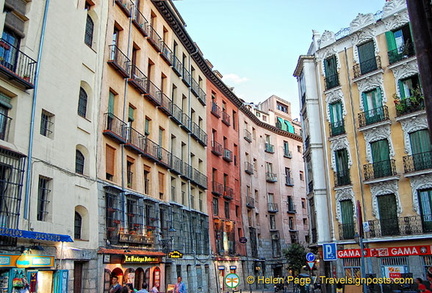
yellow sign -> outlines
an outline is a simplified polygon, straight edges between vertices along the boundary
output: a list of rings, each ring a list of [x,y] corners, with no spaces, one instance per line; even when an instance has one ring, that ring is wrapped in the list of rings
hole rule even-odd
[[[145,256],[137,255],[125,255],[124,262],[125,263],[158,263],[160,262],[160,258],[156,257]]]
[[[171,258],[183,258],[183,254],[180,252],[176,250],[174,251],[169,252],[168,257]]]

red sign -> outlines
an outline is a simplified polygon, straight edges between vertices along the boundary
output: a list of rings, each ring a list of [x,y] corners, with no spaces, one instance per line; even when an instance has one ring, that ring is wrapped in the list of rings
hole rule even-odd
[[[432,246],[405,246],[403,247],[398,247],[376,248],[366,248],[363,253],[365,257],[389,257],[398,256],[421,255],[432,255]],[[360,249],[346,249],[344,250],[338,250],[337,253],[339,258],[352,258],[361,257]]]

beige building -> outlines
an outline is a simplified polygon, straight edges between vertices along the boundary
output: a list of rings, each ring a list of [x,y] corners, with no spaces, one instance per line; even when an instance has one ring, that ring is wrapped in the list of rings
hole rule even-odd
[[[290,243],[308,243],[308,224],[305,194],[305,180],[303,167],[301,129],[299,123],[291,119],[291,104],[274,95],[265,101],[257,105],[245,103],[239,115],[241,178],[241,187],[246,207],[243,211],[245,230],[247,234],[247,274],[258,276],[285,276],[287,272],[286,267],[286,259],[283,254],[283,249],[287,248]]]
[[[300,57],[295,73],[299,81],[305,142],[311,142],[304,150],[310,157],[307,177],[312,183],[308,197],[312,215],[312,246],[332,242],[338,245],[338,260],[332,263],[338,276],[356,276],[372,274],[378,277],[419,276],[424,278],[432,263],[432,253],[430,249],[430,221],[432,206],[431,149],[416,59],[405,1],[401,0],[386,1],[382,11],[375,14],[360,14],[351,22],[350,27],[335,33],[326,30],[322,35],[314,33],[312,46],[307,55]],[[361,261],[358,239],[366,246],[365,258]],[[330,264],[326,262],[327,274],[331,273]],[[325,176],[321,173],[325,165]]]

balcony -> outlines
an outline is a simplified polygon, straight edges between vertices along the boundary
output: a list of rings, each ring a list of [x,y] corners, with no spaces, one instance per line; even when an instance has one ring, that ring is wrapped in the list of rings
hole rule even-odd
[[[201,88],[200,87],[199,92],[198,99],[200,103],[204,106],[206,105],[206,95],[203,89]]]
[[[146,145],[147,141],[145,136],[131,127],[127,127],[127,142],[124,147],[127,147],[139,153],[140,154],[144,154],[146,151]]]
[[[132,21],[133,23],[140,32],[144,37],[147,37],[149,33],[147,28],[148,22],[147,20],[141,12],[137,9],[135,9],[135,15]]]
[[[245,162],[245,172],[250,175],[252,175],[254,172],[253,164],[249,162]]]
[[[370,229],[370,236],[371,238],[387,236],[402,236],[421,235],[427,233],[432,233],[432,214],[426,214],[424,215],[410,216],[394,218],[390,219],[372,220],[368,221]]]
[[[219,196],[221,196],[224,192],[224,188],[223,184],[219,183],[215,181],[213,181],[212,184],[212,194]]]
[[[351,183],[349,170],[345,170],[344,172],[334,172],[334,181],[335,187],[350,185]]]
[[[291,175],[285,175],[285,185],[288,186],[294,186],[294,181]]]
[[[223,155],[223,160],[224,160],[228,162],[232,162],[232,151],[231,151],[228,149],[224,148]]]
[[[415,55],[414,45],[410,42],[409,42],[404,45],[394,50],[388,51],[389,63],[391,64],[395,63],[404,59],[406,59]]]
[[[171,155],[171,171],[177,173],[177,174],[181,174],[182,170],[182,160],[176,156],[175,155]]]
[[[255,206],[255,200],[254,198],[250,196],[246,196],[246,206],[249,208],[254,208]]]
[[[198,82],[193,78],[191,78],[191,91],[197,98],[199,94],[199,90],[200,88]]]
[[[173,59],[173,53],[172,51],[166,43],[162,40],[160,42],[161,52],[160,56],[166,61],[168,65],[172,65]]]
[[[147,93],[143,96],[149,101],[156,106],[160,106],[162,103],[160,94],[161,90],[152,82],[149,80],[147,80]]]
[[[338,74],[333,74],[335,75],[330,75],[325,77],[326,90],[328,90],[336,87],[339,86],[339,79]]]
[[[201,145],[206,146],[207,144],[207,135],[205,131],[197,124],[194,122],[192,122],[192,136],[196,138]]]
[[[283,154],[285,158],[287,158],[291,159],[292,157],[292,152],[287,149],[284,149],[284,154]]]
[[[192,179],[192,166],[191,166],[187,163],[183,161],[182,162],[182,166],[181,164],[182,169],[181,176],[182,176],[188,179]]]
[[[251,143],[252,141],[252,137],[251,132],[245,129],[244,132],[244,138],[247,142]]]
[[[274,153],[274,145],[269,143],[265,143],[265,152],[270,153]]]
[[[115,45],[113,44],[114,45],[109,45],[109,60],[106,62],[111,66],[123,77],[129,77],[129,65],[130,61],[128,57]]]
[[[287,204],[287,213],[290,214],[296,214],[296,208],[295,203],[294,205],[292,201],[288,201]]]
[[[355,231],[354,229],[355,225],[354,223],[348,223],[344,224],[339,224],[339,236],[340,240],[345,240],[354,239]]]
[[[269,203],[267,204],[268,210],[268,212],[273,213],[275,213],[279,211],[278,204],[276,203]]]
[[[183,65],[178,58],[174,55],[173,56],[173,63],[172,68],[174,72],[175,72],[177,76],[181,76],[182,75],[182,71]]]
[[[215,117],[220,118],[221,116],[221,110],[219,106],[214,102],[212,102],[211,112]]]
[[[187,70],[185,66],[183,66],[182,73],[182,80],[185,84],[186,86],[190,87],[191,85],[191,75],[189,71]]]
[[[132,85],[140,94],[144,94],[147,93],[147,76],[135,65],[131,65],[131,78],[128,79],[128,83]]]
[[[374,179],[387,177],[391,176],[395,176],[397,173],[396,174],[395,160],[386,160],[384,161],[376,162],[368,164],[363,165],[365,181],[366,180],[370,180]]]
[[[403,99],[397,98],[394,100],[396,111],[396,116],[398,117],[415,112],[420,111],[425,109],[425,107],[424,96],[420,93],[417,95],[413,95],[415,96],[405,98]]]
[[[119,7],[125,14],[126,16],[130,17],[131,15],[131,9],[133,5],[133,2],[130,0],[115,0],[115,2]]]
[[[148,24],[147,27],[147,29],[149,33],[149,35],[147,39],[152,46],[157,52],[161,52],[162,47],[161,45],[162,39],[160,36],[153,27],[152,25]]]
[[[126,135],[126,123],[124,122],[113,114],[111,113],[105,113],[104,116],[104,127],[103,134],[112,138],[116,140],[121,143],[126,143],[127,138]]]
[[[367,60],[361,61],[360,64],[356,64],[353,66],[354,74],[354,78],[358,78],[363,75],[374,71],[378,69],[381,69],[381,63],[380,56],[374,56],[376,57]]]
[[[212,141],[212,153],[218,156],[222,156],[223,152],[223,148],[221,144],[215,141]]]
[[[0,75],[5,77],[11,82],[17,85],[26,89],[34,89],[35,74],[37,62],[22,52],[16,47],[9,43],[4,39],[0,39]]]
[[[163,92],[159,92],[160,98],[159,100],[161,104],[160,105],[159,109],[167,115],[170,116],[172,115],[173,108],[171,99],[165,94]]]
[[[11,120],[13,119],[9,117],[8,116],[1,113],[0,114],[0,140],[8,141],[8,138]]]
[[[359,113],[358,116],[359,122],[359,126],[362,127],[384,121],[389,120],[389,118],[388,107],[384,105],[384,106],[378,108],[372,109],[368,111]]]
[[[182,116],[182,126],[187,132],[191,132],[192,128],[192,124],[191,126],[192,121],[190,117],[185,113],[183,113]]]
[[[222,121],[225,125],[230,126],[231,122],[230,124],[230,115],[224,111],[222,113]]]
[[[419,153],[405,156],[403,157],[404,169],[404,173],[408,173],[430,169],[432,169],[432,152],[422,152],[424,153]]]
[[[331,137],[343,134],[345,134],[344,120],[339,120],[341,121],[337,121],[329,123],[330,135]]]
[[[192,174],[192,181],[194,182],[201,187],[205,189],[207,188],[207,176],[202,173],[198,170],[194,168]]]
[[[278,182],[277,181],[277,174],[269,172],[266,172],[266,181],[270,183]]]
[[[177,124],[181,124],[182,122],[183,111],[182,111],[180,107],[179,108],[176,104],[172,104],[172,117],[171,117],[173,121]]]
[[[224,191],[223,196],[225,199],[232,200],[234,195],[234,193],[233,188],[226,186],[224,186]]]

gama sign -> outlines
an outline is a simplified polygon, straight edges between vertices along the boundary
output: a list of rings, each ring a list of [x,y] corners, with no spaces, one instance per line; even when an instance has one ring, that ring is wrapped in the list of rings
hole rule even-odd
[[[428,255],[432,254],[432,246],[428,246],[412,246],[396,247],[374,248],[368,248],[364,249],[364,257],[391,257],[398,256],[421,255]],[[361,257],[361,249],[346,249],[344,250],[338,250],[337,252],[338,258],[354,258]]]

